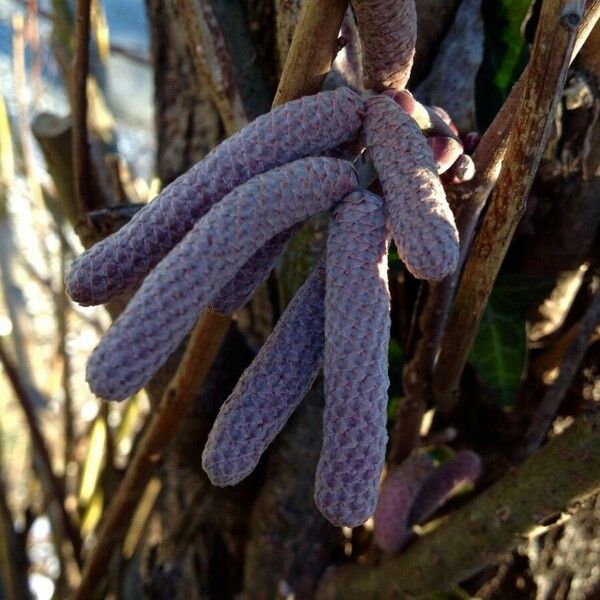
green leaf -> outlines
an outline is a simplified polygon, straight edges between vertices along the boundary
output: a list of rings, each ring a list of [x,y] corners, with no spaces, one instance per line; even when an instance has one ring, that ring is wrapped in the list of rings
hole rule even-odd
[[[506,407],[511,405],[518,390],[527,359],[526,313],[530,306],[545,296],[551,287],[547,281],[533,281],[522,278],[505,276],[499,279],[493,290],[470,355],[470,359],[483,381],[501,404]]]

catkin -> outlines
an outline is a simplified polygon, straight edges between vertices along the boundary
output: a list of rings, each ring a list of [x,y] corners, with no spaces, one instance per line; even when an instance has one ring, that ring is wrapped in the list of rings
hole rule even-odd
[[[390,321],[390,302],[387,284],[387,250],[384,213],[381,198],[365,191],[350,194],[334,211],[330,223],[327,251],[327,274],[325,304],[324,388],[325,402],[323,429],[323,444],[316,474],[315,501],[322,514],[335,525],[354,527],[362,523],[374,513],[380,476],[384,462],[387,436],[386,426],[387,389],[389,384],[387,362]]]
[[[424,481],[435,469],[433,461],[427,454],[417,454],[409,457],[401,464],[390,471],[382,484],[374,517],[374,540],[378,547],[387,552],[398,552],[409,538],[409,521],[414,502]]]
[[[365,144],[374,162],[384,192],[387,222],[402,259],[411,273],[416,277],[429,280],[438,280],[453,272],[457,268],[459,256],[458,234],[451,209],[448,204],[431,150],[415,122],[390,98],[380,95],[367,100],[367,114],[363,130]]]
[[[322,364],[324,335],[325,260],[321,259],[281,316],[274,330],[242,377],[221,409],[210,434],[203,453],[203,466],[213,484],[223,486],[236,484],[253,471],[266,448],[280,431],[310,388]]]
[[[222,288],[211,302],[211,308],[222,315],[232,314],[246,304],[254,295],[258,289],[266,280],[279,259],[287,247],[291,238],[301,227],[301,223],[277,234],[255,253],[229,282]]]
[[[427,519],[449,500],[461,487],[475,482],[481,474],[482,466],[480,457],[474,452],[466,450],[458,452],[455,456],[435,470],[423,483],[415,500],[411,515],[411,523],[419,523]]]
[[[236,134],[225,141],[191,169],[168,186],[126,225],[114,234],[91,248],[75,260],[66,281],[67,293],[81,305],[103,304],[116,294],[135,287],[160,260],[173,248],[211,207],[232,190],[255,175],[300,158],[322,153],[354,138],[361,126],[365,104],[359,96],[347,88],[340,88],[333,91],[323,92],[288,103],[258,118]]]
[[[202,310],[206,308],[217,292],[235,275],[248,259],[277,234],[319,211],[326,210],[358,187],[358,180],[352,165],[346,161],[324,157],[301,159],[257,176],[232,191],[208,213],[148,276],[125,310],[108,331],[88,361],[87,379],[93,392],[105,399],[124,399],[143,387],[189,332]]]
[[[417,33],[417,15],[414,0],[351,0],[357,18],[359,32],[363,48],[363,65],[366,87],[379,92],[388,88],[401,89],[405,87],[409,79],[414,57]]]

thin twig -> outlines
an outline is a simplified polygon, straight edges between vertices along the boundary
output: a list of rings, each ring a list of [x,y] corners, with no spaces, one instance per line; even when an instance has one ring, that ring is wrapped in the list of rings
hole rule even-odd
[[[538,449],[543,442],[550,428],[563,399],[572,383],[584,358],[591,336],[600,322],[600,290],[596,290],[589,306],[579,323],[575,339],[570,343],[563,356],[558,377],[545,393],[526,435],[521,456],[528,456]]]
[[[415,333],[411,332],[410,338],[418,335],[413,354],[405,366],[403,372],[403,391],[404,395],[399,404],[390,438],[390,450],[388,458],[391,463],[399,464],[410,455],[419,442],[422,420],[432,395],[431,385],[435,356],[436,344],[439,336],[438,332],[443,325],[443,321],[439,318],[437,302],[438,297],[437,288],[441,284],[431,283],[421,288],[421,293],[428,294],[414,326],[418,330]]]
[[[38,425],[37,418],[30,399],[30,393],[19,376],[18,370],[10,358],[0,338],[0,364],[2,365],[16,397],[25,415],[34,449],[38,458],[52,498],[58,506],[65,535],[71,543],[76,561],[81,565],[81,541],[79,532],[75,526],[66,508],[64,489],[54,472],[47,444],[43,435]]]
[[[89,69],[89,44],[91,21],[91,0],[77,0],[76,7],[75,30],[75,53],[73,61],[73,96],[72,103],[73,123],[72,134],[74,187],[77,203],[80,213],[80,218],[84,218],[86,214],[94,208],[91,191],[91,163],[88,134],[88,116],[87,85]]]
[[[375,564],[351,565],[339,569],[324,579],[318,598],[322,600],[337,598],[419,598],[451,588],[497,560],[499,556],[516,548],[535,526],[548,517],[597,492],[600,488],[600,413],[580,418],[566,431],[552,440],[515,470],[509,472],[490,488],[453,513],[450,518],[431,533],[423,536],[399,555],[387,557]]]
[[[519,117],[513,124],[501,174],[488,206],[481,229],[471,249],[449,320],[435,374],[434,388],[438,405],[444,410],[452,409],[457,400],[457,390],[467,357],[494,282],[502,264],[517,225],[525,209],[527,197],[540,161],[573,53],[577,28],[581,20],[583,1],[560,0],[546,0],[543,6],[522,99],[517,112]]]
[[[75,435],[74,430],[74,406],[70,380],[72,372],[71,359],[67,347],[69,302],[65,291],[61,285],[55,296],[56,317],[58,326],[58,334],[59,338],[58,351],[62,360],[62,369],[61,378],[63,391],[64,453],[65,472],[73,455]],[[66,264],[70,254],[68,246],[61,240],[60,250],[61,284],[67,275]]]
[[[80,586],[71,596],[71,600],[87,600],[104,577],[106,565],[116,547],[122,542],[131,518],[147,484],[154,472],[163,452],[175,433],[192,400],[201,386],[216,356],[230,324],[230,318],[206,311],[200,319],[192,333],[183,357],[173,379],[165,391],[158,409],[153,415],[116,493],[106,511],[95,545],[85,563]],[[278,94],[279,104],[303,95],[315,93],[320,89],[324,75],[319,74],[323,67],[314,64],[319,73],[309,77],[312,64],[307,54],[307,63],[294,61],[286,68],[298,68],[302,73],[297,79],[291,74],[284,74],[287,82],[294,82],[287,91]],[[309,14],[313,15],[309,22],[314,31],[314,14],[321,6],[323,19],[327,18],[329,2],[325,0],[307,0],[307,5],[312,5]],[[334,45],[339,26],[332,39],[321,37],[319,41],[327,46]],[[297,30],[304,37],[301,20]]]
[[[455,273],[436,285],[431,294],[436,297],[430,301],[437,307],[429,313],[436,315],[436,339],[432,346],[434,354],[439,354],[442,339],[451,307],[454,294],[460,279],[461,269],[469,252],[476,227],[484,208],[496,182],[506,149],[512,124],[518,109],[525,83],[530,75],[528,66],[511,91],[508,98],[490,126],[483,136],[473,155],[476,168],[476,177],[471,181],[452,188],[449,192],[449,198],[453,206],[455,217],[461,240],[460,263],[461,267]],[[571,60],[573,61],[587,39],[600,17],[600,0],[590,0],[587,4],[576,38]],[[448,330],[456,326],[449,324]]]

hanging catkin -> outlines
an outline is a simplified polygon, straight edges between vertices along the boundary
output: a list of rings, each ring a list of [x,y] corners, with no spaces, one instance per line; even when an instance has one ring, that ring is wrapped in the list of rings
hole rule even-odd
[[[320,154],[354,138],[360,129],[364,108],[362,98],[347,88],[340,88],[334,91],[324,92],[288,103],[258,118],[236,134],[226,140],[201,161],[167,187],[126,225],[113,235],[95,245],[75,260],[66,281],[67,291],[73,299],[82,305],[93,305],[107,302],[114,295],[136,286],[147,274],[186,234],[212,206],[237,186],[245,182],[255,175],[303,157]]]
[[[148,276],[123,313],[111,327],[88,361],[87,379],[93,392],[106,399],[124,399],[143,387],[189,332],[201,312],[218,292],[260,248],[276,235],[317,212],[328,209],[358,187],[358,180],[352,165],[346,161],[324,157],[302,159],[257,176],[235,189],[210,211]]]
[[[432,153],[425,138],[414,121],[391,98],[379,95],[367,100],[367,114],[363,129],[365,144],[373,160],[383,188],[386,204],[386,219],[400,255],[410,272],[416,277],[429,280],[438,280],[453,272],[457,267],[459,255],[458,234],[451,209],[448,204]]]
[[[356,13],[360,37],[363,49],[363,65],[366,87],[380,92],[388,88],[401,89],[407,85],[413,63],[417,33],[417,15],[414,0],[352,0],[352,5]]]
[[[324,335],[325,262],[322,258],[281,316],[274,330],[270,335],[254,360],[241,377],[234,390],[221,409],[210,434],[203,453],[203,466],[213,484],[221,486],[236,484],[254,469],[264,451],[283,427],[293,412],[310,388],[322,364]]]
[[[211,302],[211,307],[217,312],[223,315],[232,314],[247,303],[254,295],[258,289],[266,280],[279,259],[287,247],[291,238],[301,227],[300,223],[279,233],[270,240],[251,257],[228,283],[222,288]]]
[[[368,192],[362,191],[350,195],[335,209],[331,218],[327,250],[327,274],[325,304],[324,384],[325,400],[323,431],[323,444],[316,474],[315,501],[322,514],[335,525],[352,527],[362,523],[373,514],[381,471],[384,463],[386,442],[386,415],[388,379],[387,360],[390,320],[390,302],[387,284],[387,249],[382,199]]]

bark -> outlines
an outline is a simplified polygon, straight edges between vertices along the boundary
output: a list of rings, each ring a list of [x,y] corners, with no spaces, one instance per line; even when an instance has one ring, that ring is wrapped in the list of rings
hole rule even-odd
[[[157,139],[157,174],[165,186],[203,157],[207,152],[219,142],[223,134],[218,114],[207,89],[199,84],[194,72],[193,62],[182,30],[173,10],[172,0],[165,1],[147,0],[147,6],[151,26],[152,54],[155,77],[155,120]]]

